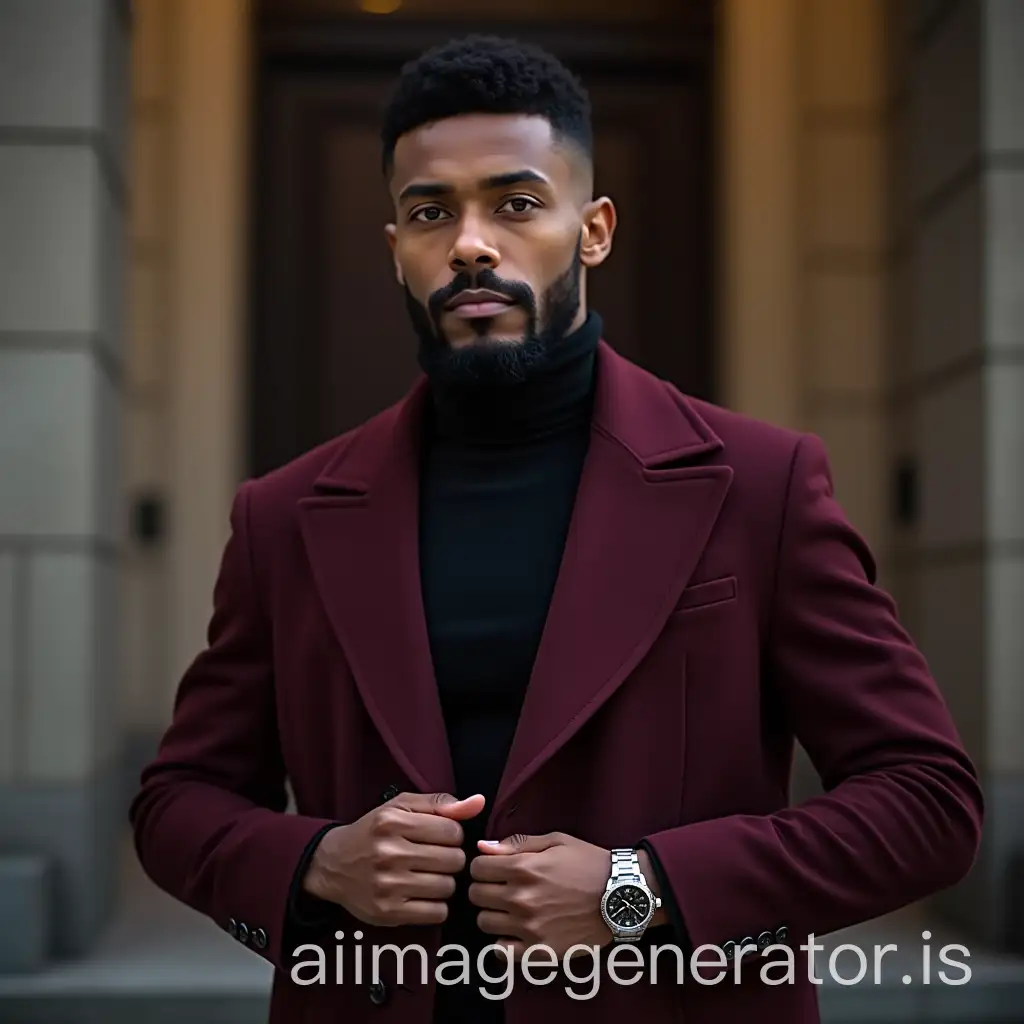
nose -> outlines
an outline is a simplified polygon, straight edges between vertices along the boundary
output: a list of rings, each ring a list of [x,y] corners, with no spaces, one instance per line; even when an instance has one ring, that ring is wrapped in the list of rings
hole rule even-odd
[[[496,269],[501,261],[500,254],[496,248],[484,235],[479,221],[473,217],[466,217],[461,225],[461,229],[449,253],[449,267],[454,272],[467,272],[472,273],[483,268]]]

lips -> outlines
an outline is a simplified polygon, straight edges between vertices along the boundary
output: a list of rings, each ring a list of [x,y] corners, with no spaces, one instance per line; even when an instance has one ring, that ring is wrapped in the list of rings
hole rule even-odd
[[[446,310],[457,317],[465,319],[492,317],[499,315],[515,305],[514,301],[507,296],[491,290],[475,289],[462,291],[452,299],[446,306]]]

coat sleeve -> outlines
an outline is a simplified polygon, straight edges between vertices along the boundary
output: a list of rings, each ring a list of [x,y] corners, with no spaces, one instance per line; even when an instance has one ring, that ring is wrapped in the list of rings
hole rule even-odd
[[[693,945],[722,947],[766,934],[794,948],[808,940],[888,913],[960,881],[977,857],[984,803],[977,776],[926,662],[899,623],[893,601],[876,586],[873,557],[834,499],[830,467],[821,441],[809,434],[796,443],[788,484],[762,686],[783,703],[793,734],[803,745],[821,778],[823,795],[767,816],[740,814],[689,824],[646,837],[658,857]]]
[[[219,570],[205,649],[196,657],[179,684],[171,720],[154,760],[145,768],[129,811],[137,854],[147,875],[162,890],[218,923],[275,966],[289,969],[292,944],[312,940],[297,931],[289,900],[296,869],[314,837],[334,822],[288,813],[285,771],[276,722],[271,629],[262,612],[252,570],[247,527],[249,488],[248,483],[237,492],[231,512],[231,530]]]

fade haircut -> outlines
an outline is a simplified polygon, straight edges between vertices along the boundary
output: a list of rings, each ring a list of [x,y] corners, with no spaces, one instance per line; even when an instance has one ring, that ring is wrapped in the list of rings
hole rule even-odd
[[[533,44],[487,35],[475,34],[434,47],[404,66],[386,109],[381,133],[383,173],[387,176],[391,174],[395,145],[400,137],[425,124],[455,116],[473,114],[514,114],[543,117],[551,124],[555,138],[572,142],[590,162],[593,152],[590,99],[579,79],[554,56]]]

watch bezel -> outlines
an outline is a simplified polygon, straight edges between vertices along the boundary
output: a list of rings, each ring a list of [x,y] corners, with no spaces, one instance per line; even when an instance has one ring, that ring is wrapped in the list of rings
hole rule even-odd
[[[656,901],[653,893],[646,885],[634,879],[625,878],[616,881],[605,890],[602,896],[601,907],[602,917],[616,938],[631,937],[638,937],[644,933],[654,916],[657,909]],[[625,887],[636,888],[644,893],[648,901],[648,913],[637,926],[624,927],[616,923],[611,919],[607,909],[608,902],[613,893]]]

